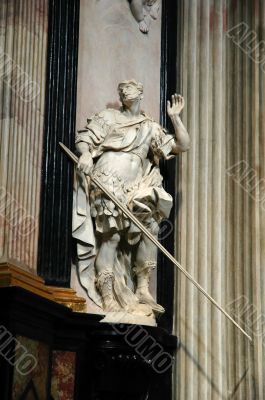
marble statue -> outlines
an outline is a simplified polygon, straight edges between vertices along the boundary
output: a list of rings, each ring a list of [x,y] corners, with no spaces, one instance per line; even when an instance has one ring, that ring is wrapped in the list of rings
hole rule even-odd
[[[170,134],[141,110],[141,101],[143,97],[143,85],[134,80],[122,81],[118,86],[118,91],[122,105],[120,110],[106,109],[90,117],[85,128],[76,134],[76,149],[79,155],[75,184],[73,208],[73,237],[77,240],[78,272],[81,285],[85,288],[90,298],[100,307],[105,317],[103,321],[137,323],[155,326],[155,317],[164,312],[164,308],[156,302],[149,290],[150,275],[157,263],[157,248],[115,205],[94,183],[90,181],[89,176],[95,176],[111,192],[157,237],[161,220],[168,217],[172,204],[172,198],[162,187],[162,177],[159,170],[159,160],[162,156],[166,161],[179,153],[189,150],[189,136],[179,116],[184,106],[184,97],[175,94],[167,104],[167,112],[172,122],[175,134]]]
[[[158,18],[159,8],[160,8],[159,1],[161,0],[130,0],[130,5],[131,11],[134,17],[138,23],[139,24],[139,28],[142,33],[148,33],[149,29],[150,21],[149,16],[154,20]]]

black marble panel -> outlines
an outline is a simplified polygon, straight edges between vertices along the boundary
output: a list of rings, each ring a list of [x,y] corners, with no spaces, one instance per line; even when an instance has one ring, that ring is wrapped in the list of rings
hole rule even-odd
[[[44,278],[47,284],[59,286],[69,287],[72,251],[71,229],[72,221],[73,166],[58,147],[60,141],[70,148],[74,148],[76,108],[78,45],[79,27],[79,0],[50,0],[49,5],[48,38],[47,63],[47,77],[46,92],[43,153],[42,178],[38,258],[38,274]]]

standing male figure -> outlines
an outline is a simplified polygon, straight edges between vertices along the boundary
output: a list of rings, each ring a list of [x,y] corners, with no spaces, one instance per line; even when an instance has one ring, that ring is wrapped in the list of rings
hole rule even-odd
[[[167,134],[161,126],[141,111],[140,103],[143,97],[143,85],[134,80],[122,81],[117,87],[122,105],[120,110],[107,109],[91,117],[88,121],[86,128],[76,135],[76,148],[79,154],[78,171],[74,201],[73,235],[78,241],[79,275],[81,283],[87,290],[88,294],[105,312],[124,310],[130,313],[147,315],[164,312],[163,307],[157,304],[149,290],[150,272],[156,267],[157,253],[156,247],[97,187],[84,176],[92,174],[104,184],[122,203],[126,205],[153,234],[157,237],[160,221],[168,216],[172,205],[172,197],[162,188],[162,177],[159,170],[159,157],[168,160],[177,154],[188,150],[190,142],[189,136],[179,116],[184,106],[184,98],[175,94],[167,104],[167,110],[175,131],[175,135]]]

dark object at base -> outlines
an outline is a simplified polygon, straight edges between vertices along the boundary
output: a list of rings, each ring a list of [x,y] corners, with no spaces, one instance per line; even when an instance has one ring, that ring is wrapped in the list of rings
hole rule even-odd
[[[92,400],[146,400],[171,399],[171,378],[173,358],[173,354],[177,347],[177,339],[161,328],[147,327],[135,325],[103,324],[99,322],[102,316],[73,312],[68,308],[36,295],[18,287],[0,288],[0,299],[2,306],[0,312],[1,333],[0,338],[0,377],[1,399],[6,400],[12,398],[14,393],[21,393],[21,397],[16,397],[22,399],[29,381],[34,389],[34,396],[38,399],[52,399],[54,393],[59,390],[64,393],[67,398]],[[21,354],[17,354],[15,347],[23,349],[24,356],[31,360],[34,368],[29,367],[19,361]]]

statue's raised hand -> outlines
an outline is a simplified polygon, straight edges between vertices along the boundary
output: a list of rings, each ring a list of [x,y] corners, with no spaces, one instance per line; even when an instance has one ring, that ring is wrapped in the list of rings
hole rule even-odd
[[[175,94],[171,96],[171,103],[168,99],[167,104],[167,112],[169,117],[171,118],[175,116],[178,116],[183,109],[185,104],[184,98],[180,95]]]

